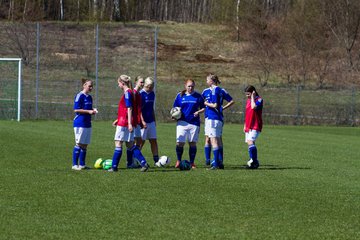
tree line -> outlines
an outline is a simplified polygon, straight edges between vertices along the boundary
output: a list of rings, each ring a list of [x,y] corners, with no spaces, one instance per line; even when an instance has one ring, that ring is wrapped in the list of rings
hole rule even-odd
[[[0,0],[0,20],[7,21],[85,21],[110,22],[115,21],[126,22],[144,20],[161,22],[172,21],[187,23],[193,22],[200,23],[222,24],[229,27],[230,36],[223,36],[225,40],[251,43],[247,53],[254,59],[258,79],[261,85],[266,86],[273,75],[280,76],[289,84],[295,83],[304,85],[310,80],[315,80],[317,85],[321,88],[330,83],[346,83],[358,84],[360,77],[360,44],[359,40],[360,20],[360,0],[211,0],[15,0]]]
[[[101,21],[130,21],[145,20],[210,23],[208,22],[224,22],[233,21],[236,16],[239,12],[237,11],[240,5],[246,5],[264,10],[269,13],[276,14],[284,13],[292,8],[296,3],[302,1],[290,0],[192,0],[0,0],[0,19],[7,20],[24,20],[29,21],[52,20],[79,21],[90,21],[94,20]]]

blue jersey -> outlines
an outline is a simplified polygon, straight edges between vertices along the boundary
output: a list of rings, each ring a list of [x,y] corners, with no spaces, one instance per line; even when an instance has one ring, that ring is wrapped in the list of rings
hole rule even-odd
[[[194,125],[200,126],[200,119],[199,115],[195,117],[194,114],[197,111],[205,107],[203,98],[198,92],[194,92],[191,94],[186,94],[186,93],[181,96],[181,93],[178,93],[176,97],[174,102],[173,107],[180,107],[181,109],[182,115],[180,119],[178,120],[182,120]]]
[[[81,109],[88,110],[93,110],[92,101],[93,103],[91,95],[87,95],[82,92],[80,92],[75,96],[74,103],[74,110]],[[75,117],[73,123],[73,127],[77,127],[90,128],[91,126],[91,115],[89,114],[85,114],[75,113]]]
[[[228,102],[231,102],[233,99],[229,93],[223,88],[221,88],[221,113],[223,118],[223,102],[224,100]]]
[[[223,121],[223,106],[222,106],[225,99],[228,102],[232,101],[233,99],[231,96],[224,88],[217,87],[215,87],[220,89],[220,91],[217,89],[213,91],[211,88],[207,88],[203,90],[202,95],[205,101],[208,101],[209,103],[218,102],[218,106],[219,104],[221,106],[218,108],[220,113],[221,119],[219,119],[219,116],[215,110],[216,114],[214,114],[214,109],[212,108],[206,107],[204,115],[207,119],[210,111],[210,118],[208,119],[214,119]],[[219,94],[219,99],[213,95],[212,93]]]
[[[148,93],[144,90],[142,90],[140,91],[141,97],[141,110],[144,120],[146,123],[150,123],[155,121],[154,116],[154,110],[155,94],[153,91]]]
[[[205,88],[207,89],[204,89],[202,93],[202,98],[203,96],[204,101],[211,102],[211,89],[209,88]],[[206,106],[204,114],[204,117],[207,118],[208,116],[208,114],[209,108]]]
[[[222,105],[221,105],[223,102],[222,97],[221,88],[217,86],[214,86],[216,87],[206,89],[204,90],[203,95],[204,99],[208,101],[210,103],[217,103],[217,108],[211,108],[207,106],[206,105],[205,113],[205,117],[212,120],[218,120],[223,121],[222,110]]]

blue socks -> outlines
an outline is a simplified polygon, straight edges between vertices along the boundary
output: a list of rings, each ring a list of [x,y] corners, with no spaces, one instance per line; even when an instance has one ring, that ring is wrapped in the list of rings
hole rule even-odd
[[[130,149],[133,153],[133,157],[138,159],[140,162],[142,167],[144,167],[147,163],[145,158],[142,154],[139,148],[135,145]]]
[[[190,163],[191,163],[193,164],[195,160],[195,158],[197,151],[197,147],[195,146],[190,146],[189,151],[189,157]]]
[[[81,166],[85,166],[86,150],[87,149],[84,149],[80,148],[79,161],[79,165]]]
[[[118,167],[118,165],[120,161],[122,153],[122,148],[120,147],[115,147],[115,148],[112,160],[112,167],[113,169],[117,169]]]
[[[73,153],[73,166],[76,165],[78,165],[78,161],[80,154],[80,147],[78,146],[74,146]]]
[[[249,156],[255,163],[258,162],[257,155],[257,149],[255,144],[251,145],[248,147]]]
[[[222,165],[223,161],[223,146],[219,146],[219,163],[221,163]]]
[[[126,153],[127,151],[127,167],[130,167],[132,165],[133,161],[133,152],[129,149],[127,149]]]
[[[219,167],[219,158],[220,152],[218,147],[214,148],[213,147],[213,152],[214,158],[212,164],[214,168],[215,166],[215,168]]]
[[[182,156],[183,154],[184,148],[179,146],[176,146],[176,150],[177,160],[181,161],[182,160]]]
[[[204,147],[205,159],[205,163],[206,165],[210,165],[211,157],[211,145],[206,144]]]

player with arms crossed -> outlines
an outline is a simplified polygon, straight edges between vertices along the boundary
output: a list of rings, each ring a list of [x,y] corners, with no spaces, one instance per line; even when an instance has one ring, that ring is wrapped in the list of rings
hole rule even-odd
[[[92,129],[91,122],[91,115],[97,114],[97,109],[92,106],[93,102],[92,97],[89,93],[93,90],[93,82],[88,79],[82,79],[83,90],[76,95],[74,101],[74,107],[75,117],[73,121],[73,125],[76,145],[74,146],[73,153],[73,161],[72,170],[79,170],[86,169],[85,163],[87,147],[91,140]]]
[[[196,143],[197,143],[200,130],[200,118],[199,114],[205,110],[204,101],[202,97],[199,93],[194,90],[195,86],[195,81],[189,79],[185,81],[185,90],[184,90],[177,94],[174,102],[173,107],[180,107],[182,113],[181,118],[177,120],[177,126],[176,130],[177,140],[176,148],[177,160],[175,167],[179,169],[180,162],[181,162],[184,149],[185,142],[188,141],[189,145],[189,157],[190,163],[192,168],[196,168],[195,163],[195,159],[197,151]]]
[[[208,113],[209,109],[208,106],[205,111],[205,142],[204,150],[205,156],[205,165],[210,165],[211,161],[211,151],[212,147],[211,145],[211,141],[208,135],[209,129],[209,124],[206,124],[207,121],[209,121],[208,117]],[[221,89],[220,94],[220,112],[223,120],[223,111],[228,108],[232,106],[235,102],[231,96],[224,88],[219,88]],[[224,167],[223,160],[223,151],[222,130],[220,136],[218,145],[219,149],[219,168],[223,168]],[[205,101],[211,102],[212,95],[212,91],[210,86],[209,88],[204,89],[202,95]],[[210,74],[214,79],[215,85],[218,86],[221,82],[216,75]],[[223,100],[227,101],[226,105],[223,106]]]
[[[206,79],[206,82],[210,89],[211,90],[210,99],[205,99],[205,105],[207,109],[207,114],[205,124],[205,134],[210,138],[211,144],[213,151],[213,159],[210,170],[215,170],[224,167],[220,161],[220,138],[222,134],[223,122],[223,118],[221,112],[221,88],[217,86],[220,82],[217,76],[213,74],[209,74]]]
[[[262,129],[263,123],[262,119],[263,99],[259,95],[256,90],[254,86],[249,85],[245,88],[245,92],[247,99],[246,103],[245,118],[244,129],[245,137],[245,141],[248,145],[248,150],[250,159],[247,163],[248,167],[252,169],[255,169],[259,167],[259,163],[257,153],[257,149],[255,143],[256,140],[259,136]]]
[[[149,167],[145,159],[140,150],[134,143],[134,129],[137,125],[134,125],[133,110],[133,103],[134,99],[133,94],[131,88],[131,84],[130,77],[126,75],[121,75],[118,79],[118,86],[122,89],[124,93],[119,102],[118,107],[118,118],[113,122],[113,126],[116,126],[116,131],[114,139],[115,141],[115,148],[112,160],[112,168],[107,171],[112,172],[118,171],[118,165],[120,161],[122,153],[122,145],[124,141],[128,150],[128,159],[132,159],[133,156],[139,160],[142,167],[141,170],[143,172],[147,171]]]

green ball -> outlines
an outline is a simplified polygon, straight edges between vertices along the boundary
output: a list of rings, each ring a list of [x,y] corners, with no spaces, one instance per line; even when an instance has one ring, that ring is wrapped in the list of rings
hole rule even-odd
[[[104,161],[103,162],[102,166],[104,170],[107,170],[111,168],[112,166],[112,159],[108,159]]]

